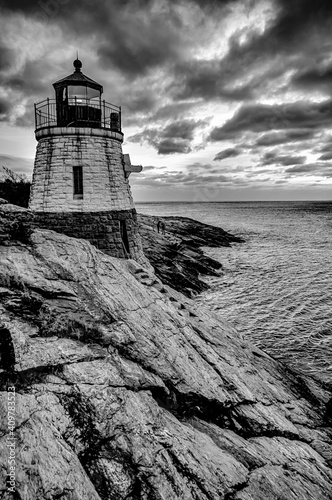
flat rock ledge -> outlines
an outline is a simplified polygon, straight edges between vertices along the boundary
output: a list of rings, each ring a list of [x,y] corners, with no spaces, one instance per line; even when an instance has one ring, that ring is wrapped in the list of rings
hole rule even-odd
[[[332,441],[330,393],[309,378],[304,380],[257,348],[239,338],[235,330],[221,319],[163,283],[152,273],[131,260],[119,260],[106,255],[87,242],[50,231],[34,230],[26,242],[18,241],[0,246],[0,353],[0,500],[227,500],[326,500],[332,498]],[[8,488],[8,394],[15,387],[16,480],[13,494]]]
[[[159,217],[137,214],[144,253],[155,270],[156,275],[166,284],[174,288],[189,297],[194,296],[210,287],[199,277],[202,275],[217,276],[222,273],[222,264],[206,256],[200,248],[204,246],[214,247],[229,246],[233,243],[242,243],[244,240],[216,227],[185,217]],[[157,231],[157,221],[163,221],[165,225],[165,235]]]

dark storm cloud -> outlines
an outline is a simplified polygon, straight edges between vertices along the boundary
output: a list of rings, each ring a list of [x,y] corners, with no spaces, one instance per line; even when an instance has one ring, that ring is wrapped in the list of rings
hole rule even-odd
[[[288,183],[288,181],[286,180],[276,180],[275,183],[277,185],[283,185]]]
[[[12,11],[21,11],[25,13],[30,13],[28,12],[35,11],[37,7],[38,9],[38,2],[35,0],[1,0],[1,2],[0,7]],[[43,4],[48,2],[42,2]],[[59,3],[61,3],[61,0],[60,1]]]
[[[325,161],[332,160],[332,150],[329,152],[325,153],[318,158],[319,161]]]
[[[304,164],[306,160],[306,156],[296,156],[280,154],[276,152],[268,152],[263,156],[262,160],[262,164],[265,165],[280,165],[285,166],[296,165],[300,165]]]
[[[8,116],[9,110],[10,112],[11,107],[10,103],[5,99],[0,97],[0,121],[6,121]]]
[[[146,129],[139,133],[132,136],[127,139],[128,141],[142,144],[145,143],[157,149],[158,154],[169,155],[167,154],[181,153],[189,153],[192,149],[191,143],[194,138],[194,134],[196,130],[206,125],[206,121],[202,120],[197,121],[195,120],[186,119],[173,122],[161,129],[153,128]]]
[[[241,154],[241,149],[237,148],[228,148],[224,150],[219,152],[214,158],[214,161],[221,160],[232,157],[235,157]]]
[[[332,3],[324,0],[276,0],[275,5],[278,10],[278,15],[267,23],[265,30],[261,32],[253,31],[248,33],[246,39],[241,38],[241,32],[235,32],[229,40],[229,50],[226,56],[220,62],[220,74],[226,73],[231,84],[235,77],[247,80],[248,76],[257,75],[242,89],[258,97],[261,91],[265,91],[268,86],[272,84],[275,79],[287,74],[287,71],[296,69],[302,70],[304,64],[308,66],[319,58],[327,58],[331,50],[330,34],[331,30]],[[278,90],[274,85],[273,91]]]
[[[304,164],[308,157],[304,156],[290,156],[284,155],[282,156],[278,156],[276,159],[276,164],[284,166],[297,165],[299,165]]]
[[[193,135],[195,130],[200,127],[206,125],[206,122],[201,120],[200,121],[190,120],[183,120],[174,122],[165,127],[161,133],[161,137],[171,137],[189,140],[193,140]]]
[[[256,141],[255,146],[271,146],[285,143],[298,142],[308,139],[312,139],[315,133],[316,132],[309,129],[299,130],[293,130],[278,132],[269,132],[261,135]]]
[[[138,21],[136,26],[130,26],[128,32],[124,32],[120,24],[111,28],[112,35],[109,35],[107,41],[97,49],[97,53],[102,63],[114,66],[124,73],[133,78],[143,75],[150,69],[162,66],[173,57],[177,57],[181,43],[181,38],[176,30],[173,33],[167,28],[162,20],[157,19],[152,23],[146,21],[147,26],[143,26]],[[120,49],[119,45],[119,39],[123,40]]]
[[[33,11],[37,8],[45,9],[45,12],[56,11],[58,6],[59,8],[68,4],[73,4],[75,0],[1,0],[1,4],[0,7],[14,11],[20,11],[26,13]],[[108,2],[104,1],[103,3],[108,3],[112,9],[126,8],[141,9],[149,9],[155,2],[155,0],[108,0]],[[204,9],[210,10],[211,9],[220,8],[228,4],[236,3],[239,0],[188,0],[188,4],[195,4]],[[79,3],[84,7],[88,7],[88,3],[81,0]],[[181,0],[173,0],[173,4],[180,4]]]
[[[306,36],[308,27],[317,24],[323,27],[324,21],[329,20],[332,15],[332,5],[330,1],[326,0],[277,0],[282,10],[276,23],[270,33],[275,35],[279,42],[288,43],[296,41],[297,38],[300,33]]]
[[[198,6],[204,10],[210,11],[216,9],[222,8],[228,4],[232,4],[237,2],[240,0],[189,0],[189,3],[197,4]]]
[[[318,163],[314,163],[294,166],[289,168],[285,170],[285,173],[291,175],[297,174],[306,175],[314,175],[331,178],[332,176],[332,164],[320,163],[316,162]]]
[[[315,35],[315,30],[323,31],[332,14],[331,3],[324,0],[276,0],[279,7],[279,13],[274,22],[270,23],[264,33],[252,34],[244,44],[236,33],[230,43],[230,50],[227,56],[222,60],[209,61],[185,60],[183,56],[188,48],[185,37],[185,28],[178,12],[170,4],[164,3],[169,7],[161,12],[156,12],[150,7],[156,3],[152,1],[110,2],[100,1],[91,8],[91,2],[81,1],[78,7],[70,0],[70,16],[66,21],[75,32],[95,32],[96,29],[103,34],[104,42],[99,44],[98,51],[102,61],[115,66],[132,77],[143,74],[149,69],[159,67],[168,62],[177,63],[176,80],[184,79],[178,90],[178,97],[184,99],[192,97],[233,99],[238,100],[246,99],[251,96],[254,86],[253,82],[246,85],[240,83],[236,87],[232,85],[232,78],[239,73],[248,76],[248,67],[245,63],[252,62],[256,65],[263,57],[300,50],[302,41]],[[190,3],[195,2],[209,16],[219,16],[227,4],[236,2],[220,1],[189,0],[185,2],[174,1],[190,9]],[[253,6],[253,2],[247,1],[248,9]],[[60,9],[64,15],[66,6]],[[202,13],[201,24],[205,21]],[[276,68],[277,73],[283,68]]]
[[[16,72],[14,76],[2,77],[2,83],[3,87],[17,91],[23,92],[27,95],[36,94],[42,94],[49,91],[50,85],[49,76],[52,71],[52,64],[50,60],[44,61],[42,66],[38,65],[34,62],[30,61],[26,61],[22,67]]]
[[[165,155],[178,153],[181,154],[186,154],[192,151],[189,140],[180,139],[176,138],[174,139],[168,138],[170,139],[161,139],[157,144],[157,150],[158,154]]]
[[[324,136],[323,136],[320,142],[320,143],[314,150],[315,153],[330,153],[332,150],[332,136],[326,135]]]
[[[7,119],[12,118],[14,114],[15,105],[22,102],[22,97],[26,97],[25,112],[16,118],[16,125],[25,127],[33,125],[34,121],[33,111],[34,103],[41,100],[44,97],[49,94],[50,86],[49,76],[52,71],[52,65],[50,60],[45,60],[43,66],[38,65],[31,61],[26,61],[22,67],[13,75],[7,76],[0,76],[1,86],[5,91],[15,96],[8,99],[8,110],[11,109],[11,113],[7,113]]]
[[[292,80],[292,83],[297,86],[304,89],[313,90],[321,88],[327,90],[330,94],[332,90],[332,67],[327,67],[323,68],[314,68],[303,72],[299,72]]]
[[[174,8],[174,4],[179,4],[184,2],[163,2],[161,10],[155,0],[145,1],[99,0],[93,4],[87,0],[76,2],[72,0],[53,0],[13,1],[3,0],[1,4],[2,14],[10,19],[12,13],[23,13],[27,21],[41,21],[44,26],[56,26],[62,34],[61,42],[63,46],[75,44],[79,47],[88,43],[94,55],[92,65],[97,71],[90,76],[97,80],[101,67],[108,72],[107,78],[116,80],[119,73],[121,80],[111,89],[113,96],[108,99],[123,104],[124,123],[136,125],[148,114],[154,119],[153,114],[159,104],[156,119],[163,119],[163,114],[174,119],[180,118],[181,109],[185,112],[195,105],[188,103],[179,103],[178,107],[161,105],[163,101],[159,94],[161,86],[152,89],[145,84],[144,77],[152,71],[185,59],[192,45],[192,40],[183,28],[181,15]],[[51,82],[71,71],[66,71],[61,75],[61,65],[58,60],[54,65],[55,56],[51,53],[41,60],[32,57],[22,68],[14,62],[20,58],[11,57],[11,48],[0,46],[1,66],[12,69],[2,81],[3,87],[8,91],[12,90],[20,94],[17,98],[21,99],[25,96],[31,98],[31,102],[40,100],[49,95]],[[229,2],[206,2],[210,5],[205,9],[205,3],[193,0],[187,0],[184,6],[189,6],[191,1],[208,11],[212,8],[217,8]],[[173,150],[190,151],[188,145],[176,143]],[[161,151],[172,150],[172,145],[168,142],[162,145]],[[27,118],[22,117],[23,122],[31,124]],[[89,75],[89,71],[84,66],[83,71]],[[24,44],[24,32],[21,39]],[[201,23],[205,14],[202,13]]]
[[[150,1],[122,1],[114,0],[110,1],[102,0],[93,3],[87,0],[76,1],[72,0],[43,0],[26,2],[15,0],[11,2],[4,0],[2,6],[6,12],[22,12],[31,19],[40,20],[46,24],[55,24],[61,27],[65,37],[86,37],[93,36],[92,44],[102,64],[117,69],[131,78],[135,78],[146,73],[149,69],[159,67],[171,60],[178,60],[182,51],[184,44],[181,19],[169,5],[164,12],[156,12],[150,6],[156,2]]]
[[[178,98],[184,99],[201,97],[206,98],[218,97],[227,100],[241,100],[250,97],[251,90],[245,86],[232,87],[229,72],[220,72],[220,62],[203,61],[199,62],[188,56],[195,38],[188,35],[181,16],[174,6],[179,4],[183,7],[191,8],[190,3],[197,4],[202,10],[198,25],[204,25],[205,16],[211,16],[213,11],[222,11],[227,4],[237,3],[233,0],[215,0],[205,1],[195,0],[164,2],[162,10],[154,9],[156,1],[112,1],[100,0],[92,5],[90,1],[58,0],[23,1],[15,0],[11,2],[4,0],[3,6],[12,11],[21,11],[29,16],[44,15],[45,22],[58,24],[66,37],[71,36],[86,37],[93,35],[92,44],[101,64],[108,68],[116,69],[129,79],[134,80],[147,74],[150,70],[175,64],[177,70],[173,80],[185,79],[177,89]],[[142,99],[137,105],[147,105],[150,110],[151,101]]]
[[[219,169],[215,169],[208,163],[195,162],[186,166],[183,171],[175,172],[168,169],[165,171],[161,171],[163,167],[152,167],[148,172],[145,167],[140,175],[132,179],[131,184],[135,187],[169,188],[173,190],[175,188],[186,188],[194,189],[198,187],[203,187],[206,189],[211,189],[211,184],[213,187],[220,186],[248,185],[248,181],[232,175],[227,175]]]
[[[154,108],[156,103],[156,97],[150,94],[152,93],[142,94],[139,90],[136,95],[129,96],[123,108],[130,113],[146,112]]]
[[[152,0],[100,1],[92,3],[87,0],[76,2],[72,0],[3,0],[1,5],[11,11],[21,11],[28,15],[37,13],[44,14],[49,22],[60,23],[64,32],[86,37],[94,35],[93,43],[101,62],[108,66],[116,68],[129,77],[134,78],[167,63],[177,63],[177,76],[183,79],[178,89],[178,97],[185,98],[190,97],[217,98],[241,100],[249,98],[253,88],[252,84],[232,86],[232,78],[238,71],[248,73],[248,64],[259,60],[264,53],[277,52],[283,48],[289,50],[289,40],[296,40],[296,34],[301,31],[314,16],[318,21],[325,20],[331,9],[323,1],[295,0],[277,0],[280,10],[279,17],[262,33],[250,36],[245,44],[239,42],[236,34],[231,41],[229,54],[221,61],[207,61],[185,60],[184,56],[190,45],[185,39],[183,21],[174,4],[190,9],[193,2],[203,10],[200,20],[201,26],[205,21],[204,16],[218,16],[228,4],[237,3],[233,0],[195,0],[164,2],[162,11],[154,9],[156,2]],[[247,1],[248,9],[254,6],[253,2]]]
[[[241,37],[241,28],[235,31],[228,43],[228,53],[222,58],[197,59],[194,51],[205,24],[215,19],[227,18],[233,0],[178,0],[162,2],[162,10],[155,9],[157,2],[153,0],[79,0],[1,0],[1,5],[9,12],[23,12],[26,18],[45,20],[45,24],[57,25],[60,33],[59,47],[64,54],[64,47],[89,46],[92,69],[86,72],[98,81],[100,73],[115,93],[114,103],[124,104],[123,123],[139,126],[139,132],[128,139],[134,142],[150,145],[163,155],[191,153],[195,132],[206,124],[191,119],[190,114],[199,103],[203,105],[212,101],[243,102],[239,110],[223,126],[214,128],[210,135],[211,142],[236,138],[247,132],[259,133],[254,148],[311,140],[322,129],[332,125],[331,100],[321,104],[304,102],[266,106],[252,101],[268,95],[270,87],[279,102],[280,83],[273,83],[290,69],[294,75],[290,83],[298,93],[301,89],[325,89],[330,77],[328,68],[323,75],[320,68],[324,67],[324,55],[330,39],[327,29],[332,8],[327,2],[311,0],[274,0],[279,9],[263,29],[258,31],[249,26],[245,38]],[[20,68],[14,63],[10,75],[2,78],[5,89],[18,93],[16,102],[28,97],[28,112],[17,120],[20,125],[31,125],[32,103],[49,95],[53,76],[65,76],[68,72],[57,60],[57,67],[47,66],[47,60],[57,59],[52,53],[46,57],[32,60]],[[303,165],[304,157],[279,153],[267,165]],[[195,4],[203,10],[189,30],[175,6],[181,4],[182,12],[189,13]],[[148,166],[148,174],[156,174],[155,183],[197,182],[197,171],[190,177],[172,177],[173,181],[168,181]],[[1,58],[0,69],[9,69],[14,60],[10,47],[0,50]],[[0,120],[8,119],[10,111],[8,104],[0,102]],[[206,182],[215,182],[217,177],[198,169]],[[238,156],[224,151],[216,155],[215,160]],[[318,65],[313,64],[313,51],[319,55]],[[248,1],[248,9],[256,3]],[[166,105],[166,98],[173,101]],[[205,49],[205,39],[201,47]]]
[[[265,35],[264,39],[268,38],[270,41],[270,47],[274,45],[274,49],[280,49],[288,51],[301,50],[303,41],[307,41],[311,36],[315,37],[316,34],[322,34],[327,28],[332,16],[332,3],[326,0],[277,0],[281,9],[280,13],[275,23]],[[312,41],[321,44],[322,40],[317,39]]]
[[[254,171],[246,173],[246,176],[249,177],[257,177],[257,175],[260,175],[264,173],[270,173],[270,174],[274,171],[271,169],[259,169],[255,167],[254,166],[255,170]]]
[[[234,74],[234,64],[231,71],[224,68],[223,61],[215,60],[210,61],[200,60],[193,60],[188,62],[179,64],[175,72],[175,80],[170,87],[170,90],[175,89],[174,95],[175,99],[190,99],[194,98],[211,99],[221,99],[227,101],[240,101],[248,99],[252,97],[252,85],[241,85],[236,87],[231,85]]]
[[[89,25],[98,24],[98,30],[103,32],[104,41],[98,45],[97,53],[103,63],[113,65],[129,77],[134,78],[144,75],[148,71],[168,64],[177,67],[174,77],[175,82],[185,76],[185,80],[178,90],[178,98],[187,99],[194,97],[206,97],[212,94],[230,99],[240,100],[249,96],[250,92],[245,88],[227,88],[227,77],[226,73],[222,82],[220,79],[220,70],[218,61],[213,65],[209,62],[197,63],[191,56],[189,62],[187,57],[193,42],[197,41],[192,36],[188,40],[186,36],[187,30],[180,12],[173,7],[180,6],[191,10],[191,4],[197,4],[202,10],[197,25],[202,26],[206,20],[206,16],[212,16],[214,12],[223,12],[224,7],[228,4],[236,3],[240,0],[175,0],[171,2],[164,1],[162,10],[155,10],[151,7],[157,3],[153,0],[144,2],[126,2],[126,6],[119,2],[117,10],[113,7],[111,2],[101,1],[97,11],[89,14]],[[73,29],[79,30],[77,22]]]
[[[71,0],[70,8],[72,11],[69,17],[63,20],[64,24],[79,35],[94,34],[98,32],[98,38],[95,42],[95,49],[101,64],[117,69],[129,78],[134,79],[145,74],[150,70],[164,65],[169,61],[178,60],[184,48],[184,42],[181,18],[175,12],[170,4],[164,12],[157,12],[150,6],[156,3],[151,1],[114,2],[102,0],[91,5],[90,1],[85,0],[77,5]]]
[[[87,12],[90,4],[90,13],[93,14],[93,9],[98,9],[97,1],[93,6],[86,0],[80,0],[80,2],[73,0],[1,0],[0,8],[14,12],[21,12],[28,15],[39,10],[44,12],[51,17],[57,15],[64,17],[71,11],[75,12],[77,7]],[[100,4],[106,5],[108,3],[111,8],[115,10],[131,6],[136,9],[147,8],[152,4],[154,0],[109,0],[111,1],[101,0]],[[64,9],[69,9],[64,12]]]
[[[332,126],[332,100],[327,100],[321,103],[305,102],[297,102],[289,104],[282,104],[271,106],[256,104],[244,105],[236,112],[234,116],[221,127],[217,127],[212,130],[209,137],[210,141],[220,141],[235,137],[244,132],[253,132],[260,133],[268,130],[299,129],[301,128],[314,130],[326,127]]]
[[[14,51],[10,48],[2,44],[0,44],[0,72],[9,68],[12,64],[14,56]]]
[[[141,108],[136,107],[137,97],[133,96],[134,102],[132,106],[130,95],[129,100],[123,107],[124,112],[129,111],[125,119],[126,125],[137,126],[141,127],[142,123],[150,123],[167,122],[171,119],[176,121],[185,117],[189,118],[194,114],[194,110],[197,105],[197,103],[191,101],[187,102],[183,102],[171,103],[158,107],[159,102],[157,97],[151,94],[148,99],[140,101],[143,104]],[[141,92],[138,89],[138,99]]]
[[[178,119],[182,117],[187,115],[197,104],[189,101],[190,102],[174,103],[170,103],[158,108],[150,118],[154,121],[164,120],[172,118],[173,119]]]
[[[316,36],[319,29],[320,35],[325,31],[326,38],[329,34],[328,25],[332,12],[332,7],[322,0],[277,0],[276,4],[279,8],[278,16],[273,21],[269,22],[264,32],[249,32],[245,41],[241,38],[241,31],[235,32],[229,41],[229,50],[224,58],[206,61],[202,60],[192,60],[178,65],[175,74],[175,98],[179,99],[194,98],[232,100],[247,100],[260,93],[260,89],[288,70],[285,60],[294,53],[298,55],[297,60],[291,59],[291,67],[303,67],[299,58],[310,59],[311,55],[305,53],[308,44],[312,44],[314,49],[324,51],[323,47],[316,47],[317,40],[321,40],[321,36]],[[253,70],[259,68],[259,73],[255,78]],[[247,2],[248,9],[254,4]],[[267,67],[262,66],[263,62],[269,63]],[[269,65],[274,59],[274,66]]]
[[[185,187],[195,188],[200,186],[219,185],[231,185],[245,182],[245,181],[221,174],[211,175],[207,175],[201,174],[198,176],[196,171],[191,171],[186,173],[180,173],[156,174],[148,175],[143,178],[142,175],[136,178],[131,184],[136,187],[140,186],[144,187],[167,188],[172,188],[170,189]]]

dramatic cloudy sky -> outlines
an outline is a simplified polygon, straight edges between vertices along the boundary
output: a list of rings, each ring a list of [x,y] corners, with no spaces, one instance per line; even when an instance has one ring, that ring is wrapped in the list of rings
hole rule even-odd
[[[135,200],[177,200],[200,201],[274,199],[331,199],[332,163],[332,0],[5,0],[0,1],[0,164],[31,176],[35,148],[33,103],[54,95],[51,83],[73,72],[72,62],[78,49],[83,65],[83,72],[104,85],[104,98],[123,108],[124,152],[130,153],[133,164],[143,164],[144,172],[130,176]]]

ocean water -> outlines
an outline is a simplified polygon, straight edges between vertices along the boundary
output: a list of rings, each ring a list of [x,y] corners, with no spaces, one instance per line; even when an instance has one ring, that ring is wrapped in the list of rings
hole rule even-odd
[[[242,244],[233,244],[232,248],[203,248],[206,253],[223,264],[224,271],[221,277],[203,277],[212,288],[196,297],[196,301],[207,306],[233,324],[242,335],[277,359],[281,360],[299,372],[332,384],[332,202],[227,202],[223,203],[159,203],[137,204],[138,212],[153,215],[185,216],[220,227],[247,240]]]

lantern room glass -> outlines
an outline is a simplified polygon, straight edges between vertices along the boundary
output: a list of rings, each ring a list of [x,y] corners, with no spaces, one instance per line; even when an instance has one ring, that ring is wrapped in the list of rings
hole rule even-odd
[[[67,95],[69,100],[76,99],[77,102],[85,102],[93,99],[101,99],[101,92],[98,90],[91,88],[87,86],[78,85],[76,86],[72,85],[68,85],[67,90]]]

